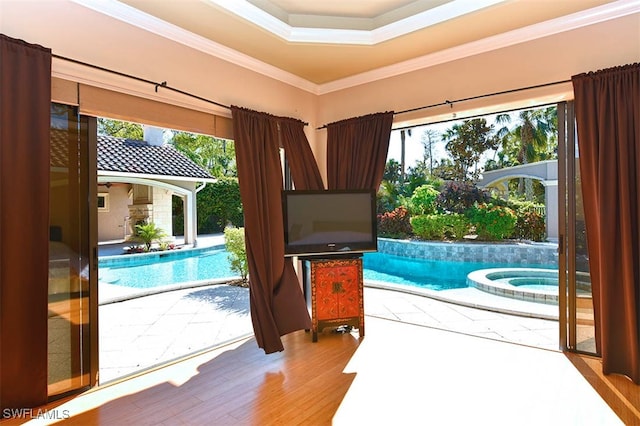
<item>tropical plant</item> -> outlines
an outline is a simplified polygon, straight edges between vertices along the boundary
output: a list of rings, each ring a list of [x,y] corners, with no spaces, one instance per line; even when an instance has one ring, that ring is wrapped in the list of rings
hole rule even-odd
[[[381,183],[376,195],[376,209],[378,214],[381,214],[392,211],[399,206],[398,199],[399,196],[398,191],[398,187],[394,183],[389,181],[383,180]]]
[[[518,164],[527,164],[557,157],[557,111],[555,106],[545,108],[520,111],[517,117],[517,125],[512,131],[501,139],[502,149],[502,167]],[[533,189],[532,180],[520,178],[517,191],[525,195],[527,200],[533,200]]]
[[[412,195],[418,187],[429,184],[436,190],[442,185],[442,180],[432,175],[427,168],[425,161],[418,161],[414,166],[409,168],[407,173],[403,191],[400,191],[406,196],[412,196]]]
[[[485,118],[478,119],[466,120],[461,124],[455,124],[442,135],[442,140],[446,143],[445,148],[452,158],[455,169],[457,180],[466,181],[473,180],[477,178],[479,174],[479,162],[483,153],[490,149],[497,149],[500,140],[493,134],[493,125],[487,125]]]
[[[475,225],[476,233],[480,239],[487,240],[500,240],[509,236],[513,233],[517,219],[516,215],[511,208],[484,203],[475,205],[465,213],[474,227]]]
[[[509,199],[509,206],[516,212],[517,218],[516,224],[513,233],[510,237],[517,239],[522,239],[536,241],[544,241],[546,238],[546,227],[545,216],[542,212],[545,204],[538,204],[528,201],[522,201],[514,199]]]
[[[229,254],[228,255],[231,270],[239,274],[243,283],[246,284],[248,280],[248,263],[245,243],[244,228],[238,228],[228,227],[224,229],[225,247]]]
[[[181,152],[194,162],[210,172],[215,177],[233,177],[237,176],[237,170],[235,160],[235,155],[234,142],[213,137],[184,132],[174,132],[170,142],[177,150]]]
[[[434,166],[432,175],[444,181],[455,181],[459,180],[459,169],[450,158],[442,158],[439,163]]]
[[[198,193],[197,203],[198,221],[198,232],[203,234],[221,232],[229,225],[240,227],[244,225],[244,219],[238,179],[234,177],[219,178],[216,182],[207,184],[207,186]]]
[[[401,144],[401,170],[400,168],[401,174],[401,182],[404,183],[405,179],[405,174],[406,164],[405,160],[406,146],[406,135],[408,134],[409,137],[411,137],[411,130],[410,128],[408,129],[404,129],[400,130]]]
[[[401,165],[394,159],[389,159],[385,165],[385,167],[382,180],[389,182],[395,185],[401,183]]]
[[[103,118],[98,118],[97,122],[98,126],[98,134],[136,140],[143,140],[144,136],[143,126],[139,124]]]
[[[421,215],[435,213],[436,207],[435,201],[440,193],[431,185],[423,185],[415,189],[415,190],[410,198],[410,202],[408,208],[411,215]]]
[[[411,218],[411,224],[414,234],[421,239],[426,240],[442,240],[444,237],[444,229],[440,220],[441,215],[435,214],[431,215],[419,215]]]
[[[411,218],[411,224],[415,235],[422,239],[429,240],[440,240],[444,239],[453,240],[458,240],[463,238],[468,234],[470,226],[470,222],[464,215],[454,213],[452,214],[435,214],[415,216]]]
[[[151,246],[154,242],[159,241],[166,237],[165,231],[157,226],[154,222],[145,223],[136,225],[136,230],[135,234],[134,239],[143,243],[147,252],[151,250]]]
[[[412,234],[412,230],[410,220],[410,215],[405,207],[401,206],[392,211],[377,215],[377,230],[378,236],[392,238],[406,238]]]
[[[463,214],[476,203],[485,203],[489,201],[490,197],[488,193],[474,185],[466,182],[447,182],[442,188],[436,200],[436,204],[439,210],[443,212],[456,213]]]

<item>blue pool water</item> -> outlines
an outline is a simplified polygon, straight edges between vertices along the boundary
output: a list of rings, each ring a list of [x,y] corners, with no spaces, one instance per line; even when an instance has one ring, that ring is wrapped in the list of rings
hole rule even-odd
[[[229,267],[228,254],[222,247],[204,251],[198,251],[192,256],[186,256],[184,252],[177,256],[167,256],[151,260],[144,256],[133,258],[125,257],[122,263],[110,261],[107,266],[99,266],[99,280],[106,283],[123,286],[139,288],[147,288],[195,281],[212,280],[238,276]],[[442,261],[432,261],[421,259],[414,259],[379,253],[366,253],[363,258],[364,266],[364,279],[368,280],[407,285],[436,290],[443,290],[467,287],[466,275],[474,270],[497,267],[511,267],[516,265]]]
[[[437,291],[468,287],[466,281],[467,274],[478,269],[514,267],[519,265],[500,263],[462,262],[450,261],[439,261],[409,258],[376,252],[376,253],[365,253],[363,265],[364,280],[380,281],[390,283],[409,285]]]
[[[174,256],[170,255],[159,259],[155,258],[152,260],[144,256],[137,257],[133,262],[125,256],[126,261],[121,264],[110,262],[108,266],[99,268],[99,281],[111,284],[139,288],[159,287],[166,285],[205,280],[212,280],[230,277],[237,277],[238,274],[232,271],[229,265],[228,254],[224,249],[213,249],[205,251],[198,251],[192,256]]]

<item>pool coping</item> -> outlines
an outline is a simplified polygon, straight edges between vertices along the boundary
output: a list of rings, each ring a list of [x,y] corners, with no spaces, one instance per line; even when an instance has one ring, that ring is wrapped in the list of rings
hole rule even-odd
[[[144,253],[125,253],[118,255],[98,256],[98,266],[108,268],[112,264],[117,263],[122,264],[139,262],[143,260],[154,259],[158,260],[176,257],[184,257],[195,252],[200,252],[212,250],[218,250],[225,249],[225,244],[218,244],[202,247],[184,247],[176,249],[168,250],[155,251]]]
[[[559,310],[558,305],[544,304],[487,293],[473,287],[445,290],[432,290],[401,284],[389,283],[371,280],[365,280],[364,286],[374,288],[394,291],[421,296],[452,304],[495,312],[524,317],[536,318],[557,321],[559,318]]]
[[[483,291],[501,296],[530,301],[540,303],[553,304],[557,305],[559,300],[558,293],[553,293],[524,289],[514,285],[494,280],[491,276],[496,275],[512,273],[530,273],[526,277],[532,277],[536,278],[542,276],[546,277],[552,275],[558,281],[559,274],[558,270],[538,268],[510,267],[504,268],[491,268],[475,270],[469,273],[466,280],[468,286],[477,288]]]
[[[157,287],[143,288],[138,289],[134,287],[119,286],[104,282],[99,282],[99,306],[111,304],[162,293],[193,288],[215,285],[222,285],[227,284],[241,278],[238,276],[227,277],[215,279],[184,282],[182,283]],[[100,295],[102,289],[113,294],[102,297]]]

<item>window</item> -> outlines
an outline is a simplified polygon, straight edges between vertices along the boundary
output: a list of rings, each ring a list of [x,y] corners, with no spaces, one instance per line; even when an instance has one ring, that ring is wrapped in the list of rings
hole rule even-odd
[[[101,212],[108,212],[109,210],[109,193],[98,193],[97,202],[98,211]]]

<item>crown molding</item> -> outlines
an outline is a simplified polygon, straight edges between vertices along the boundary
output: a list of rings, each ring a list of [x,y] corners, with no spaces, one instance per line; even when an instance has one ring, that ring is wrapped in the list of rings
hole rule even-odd
[[[69,0],[75,3],[178,43],[269,77],[313,94],[320,95],[387,78],[517,44],[626,16],[640,12],[640,0],[621,0],[580,12],[483,39],[402,62],[331,82],[319,85],[261,61],[156,18],[115,0]]]
[[[215,42],[145,13],[139,10],[115,0],[69,0],[72,2],[105,15],[121,21],[175,42],[197,50],[209,55],[243,67],[290,85],[312,93],[317,92],[317,85],[305,79]]]
[[[323,27],[323,28],[293,26],[245,0],[207,0],[210,2],[268,31],[286,41],[292,43],[310,43],[360,45],[375,45],[442,22],[479,10],[507,0],[455,0],[433,8],[418,13],[408,17],[399,19],[382,26],[376,26],[376,18],[357,18],[358,26],[363,26],[363,22],[373,30]],[[333,17],[324,17],[329,21]]]
[[[587,10],[518,29],[465,44],[395,64],[327,83],[318,86],[316,93],[320,95],[391,77],[453,61],[475,55],[538,39],[544,37],[573,30],[629,15],[640,13],[640,0],[620,0],[615,2],[600,6]]]

